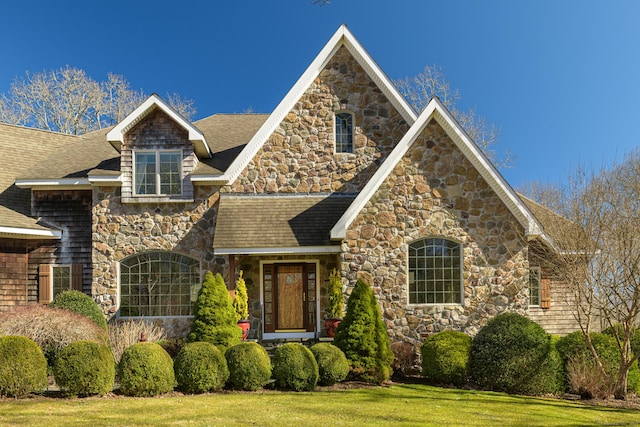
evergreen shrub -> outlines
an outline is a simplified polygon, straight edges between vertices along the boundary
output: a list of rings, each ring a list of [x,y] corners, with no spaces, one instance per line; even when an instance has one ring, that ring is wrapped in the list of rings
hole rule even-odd
[[[231,346],[240,343],[242,331],[237,325],[236,315],[229,292],[222,277],[219,273],[215,275],[207,271],[195,305],[194,318],[187,341],[192,342],[203,341],[212,343],[221,350],[225,350]]]
[[[503,313],[490,320],[487,325],[480,330],[472,342],[470,354],[470,369],[473,380],[480,386],[486,389],[511,393],[536,395],[562,392],[562,364],[559,356],[551,342],[551,337],[541,326],[519,314],[513,313]]]
[[[318,384],[322,386],[330,386],[334,384],[345,380],[349,372],[349,364],[344,353],[339,348],[332,344],[327,342],[314,344],[310,349],[316,359],[319,373]]]
[[[106,331],[107,329],[107,322],[98,304],[89,296],[77,290],[70,290],[59,293],[50,304],[50,307],[66,309],[83,315],[91,319],[99,326]]]
[[[248,296],[247,292],[246,283],[243,277],[243,271],[240,271],[238,280],[236,282],[235,292],[235,296],[232,303],[236,316],[236,321],[244,320],[248,319],[249,314],[248,309]]]
[[[310,349],[299,343],[286,343],[276,349],[273,362],[273,376],[276,381],[276,387],[283,389],[297,391],[312,391],[315,387],[318,381],[319,374],[318,365],[314,356]]]
[[[122,356],[117,370],[119,379],[121,393],[131,396],[153,396],[172,391],[175,385],[175,376],[173,366],[173,361],[169,355],[161,346],[156,343],[145,342],[135,344],[125,350]]]
[[[57,385],[69,396],[84,396],[97,395],[101,396],[113,390],[115,374],[115,363],[113,354],[108,346],[89,341],[77,341],[70,344],[61,350],[54,364],[53,371]]]
[[[464,385],[468,381],[469,365],[469,356],[472,340],[469,336],[459,331],[448,330],[437,333],[430,336],[426,339],[421,348],[422,364],[422,374],[430,380],[437,383],[452,384],[458,386]]]
[[[32,393],[44,390],[47,386],[47,362],[40,347],[33,341],[28,338],[21,336],[4,336],[0,338],[0,396],[16,397],[17,398],[24,397]]]
[[[224,354],[212,344],[207,342],[193,342],[185,345],[175,358],[174,365],[176,380],[179,388],[186,393],[202,393],[221,390],[224,386],[229,376],[229,372]]]
[[[389,380],[392,372],[393,354],[390,348],[389,337],[374,294],[369,285],[362,280],[358,280],[348,299],[346,316],[337,328],[334,344],[344,352],[350,365],[350,378],[367,382],[380,383]]]
[[[271,363],[269,356],[264,348],[255,342],[243,342],[227,349],[225,355],[229,371],[228,386],[233,389],[253,391],[263,388],[270,380],[272,372]]]

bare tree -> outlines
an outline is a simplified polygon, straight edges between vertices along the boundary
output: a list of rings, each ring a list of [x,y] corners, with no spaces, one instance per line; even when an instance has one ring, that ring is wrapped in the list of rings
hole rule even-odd
[[[562,249],[559,253],[549,253],[547,259],[552,262],[554,275],[560,280],[568,284],[574,293],[574,313],[602,376],[614,385],[614,396],[619,399],[626,398],[629,369],[640,354],[640,349],[632,349],[633,338],[640,321],[640,198],[640,150],[625,156],[625,160],[608,168],[596,170],[582,167],[577,170],[562,189],[549,192],[545,195],[573,225],[568,225],[566,221],[557,221],[549,232]],[[620,352],[620,367],[616,378],[609,378],[591,341],[590,332],[611,326]]]
[[[89,77],[84,70],[67,66],[53,71],[46,71],[32,74],[27,72],[25,77],[17,78],[12,84],[8,95],[4,94],[0,95],[0,121],[20,125],[69,134],[82,134],[116,124],[136,108],[146,97],[145,92],[132,90],[127,80],[121,75],[109,74],[106,81],[98,82]],[[182,99],[178,94],[168,95],[168,103],[185,117],[190,118],[195,112],[193,101]]]
[[[426,65],[423,71],[412,77],[406,77],[395,82],[399,90],[417,111],[422,111],[433,97],[438,97],[457,119],[460,124],[498,169],[511,167],[513,160],[511,153],[506,151],[503,156],[498,156],[493,147],[498,143],[500,130],[493,124],[487,123],[485,118],[477,115],[475,109],[464,111],[459,110],[455,105],[460,98],[460,94],[458,90],[451,87],[440,67],[433,65]]]

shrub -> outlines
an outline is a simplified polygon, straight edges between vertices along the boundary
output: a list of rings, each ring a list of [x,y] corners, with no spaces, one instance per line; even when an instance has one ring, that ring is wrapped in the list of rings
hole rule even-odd
[[[175,384],[175,376],[173,366],[173,361],[166,351],[159,344],[146,342],[135,344],[125,350],[123,354],[117,370],[120,384],[120,390],[123,394],[131,396],[152,396],[172,391]]]
[[[38,345],[33,341],[25,337],[19,336],[4,336],[0,338],[0,396],[19,397],[23,397],[31,393],[44,390],[47,386],[47,363],[42,351]]]
[[[143,319],[129,319],[122,321],[112,321],[108,327],[110,344],[116,363],[119,363],[122,354],[127,348],[136,343],[140,342],[142,336],[144,335],[146,342],[156,342],[163,339],[164,335],[164,331],[162,327]]]
[[[243,342],[227,349],[225,356],[227,361],[229,372],[228,386],[233,389],[254,391],[263,387],[270,381],[271,375],[271,362],[269,356],[264,348],[255,342]]]
[[[416,373],[416,369],[417,359],[415,351],[415,347],[411,344],[406,342],[396,342],[390,345],[393,353],[393,377],[406,377]]]
[[[609,379],[603,376],[596,364],[595,360],[588,347],[587,341],[581,330],[560,338],[557,347],[563,361],[568,383],[569,390],[587,398],[606,396],[611,394],[616,381],[620,364],[620,354],[615,338],[605,333],[591,333],[590,337],[604,369]],[[629,371],[628,384],[628,390],[637,390],[640,375],[637,364],[635,362]]]
[[[330,274],[328,289],[328,297],[329,301],[328,308],[328,317],[332,319],[339,319],[343,317],[343,306],[344,302],[342,284],[340,273],[335,269],[333,269]]]
[[[350,365],[350,377],[354,379],[369,382],[380,383],[389,379],[391,374],[391,365],[393,361],[393,357],[386,328],[382,320],[377,301],[370,287],[363,280],[358,280],[347,302],[347,312],[345,317],[338,327],[335,338],[334,344],[344,352]]]
[[[470,354],[470,368],[472,377],[477,384],[486,389],[515,393],[535,395],[560,392],[562,387],[561,376],[562,371],[560,358],[551,343],[551,337],[538,324],[516,313],[503,313],[493,318],[486,326],[481,329],[472,342]]]
[[[70,344],[61,350],[55,362],[53,371],[57,385],[69,395],[74,396],[104,395],[113,389],[115,374],[115,362],[109,346],[89,341],[77,341]]]
[[[176,357],[174,364],[174,369],[177,383],[179,388],[186,393],[201,393],[221,390],[224,386],[229,376],[229,372],[226,360],[222,352],[212,344],[207,342],[193,342],[185,345]]]
[[[77,290],[70,290],[58,293],[50,304],[51,307],[66,309],[83,315],[89,318],[106,331],[107,329],[107,325],[106,320],[98,304],[89,296]]]
[[[297,343],[287,343],[276,349],[273,362],[273,376],[276,382],[276,386],[282,389],[298,391],[312,391],[315,387],[318,381],[319,374],[318,369],[318,365],[312,352],[304,345]]]
[[[211,272],[207,272],[195,305],[194,320],[191,327],[191,331],[187,338],[188,342],[204,341],[212,343],[222,350],[240,342],[241,338],[241,330],[238,326],[235,313],[229,293],[223,279],[219,273],[214,276]]]
[[[243,273],[244,272],[240,271],[238,280],[236,282],[235,295],[232,303],[236,317],[236,321],[244,320],[248,319],[249,314],[248,311],[248,297],[246,285],[245,281],[243,277]]]
[[[467,383],[469,368],[469,356],[472,340],[469,336],[461,332],[449,330],[437,333],[428,337],[423,344],[421,348],[422,364],[422,375],[435,382],[440,383],[451,384],[459,386]]]
[[[55,358],[60,350],[72,342],[86,340],[104,344],[108,343],[107,333],[94,322],[82,315],[64,309],[48,307],[38,304],[32,304],[19,307],[0,313],[0,335],[18,335],[27,337],[36,342],[40,347],[49,361],[49,365],[53,366]]]
[[[324,386],[329,386],[342,381],[346,378],[349,372],[349,364],[342,350],[330,343],[318,343],[309,348],[314,356],[318,366],[318,374],[319,372],[318,384]]]
[[[169,338],[167,339],[163,339],[156,342],[164,348],[174,361],[179,353],[186,344],[185,338]]]

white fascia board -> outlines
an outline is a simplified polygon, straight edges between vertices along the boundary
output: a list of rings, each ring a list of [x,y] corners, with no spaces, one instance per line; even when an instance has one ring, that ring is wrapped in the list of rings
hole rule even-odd
[[[340,246],[333,245],[331,246],[319,246],[297,247],[267,247],[245,248],[214,248],[214,253],[217,255],[284,255],[307,254],[325,254],[340,253],[342,250]]]
[[[15,185],[20,188],[28,188],[41,190],[54,189],[91,189],[91,184],[88,178],[64,178],[60,179],[44,179],[22,180],[16,180]]]
[[[0,237],[10,238],[27,239],[60,239],[62,236],[62,232],[57,230],[37,230],[25,228],[9,227],[4,227],[0,226]]]
[[[197,185],[223,185],[228,182],[228,178],[224,175],[203,175],[193,176],[193,174],[190,178],[191,182]]]
[[[222,176],[227,178],[227,183],[231,184],[240,174],[266,141],[273,133],[291,110],[341,46],[346,46],[354,57],[370,76],[381,88],[409,125],[413,124],[417,118],[413,109],[406,100],[397,90],[395,86],[360,44],[344,24],[338,29],[305,71],[277,106],[272,113]]]
[[[157,94],[153,94],[110,131],[107,134],[107,140],[113,145],[117,147],[124,143],[124,135],[134,126],[156,108],[160,108],[165,113],[188,132],[188,139],[193,142],[196,151],[199,157],[204,158],[210,158],[212,154],[207,144],[204,136],[195,126],[176,111],[161,98]]]
[[[105,186],[122,186],[122,180],[120,175],[116,176],[112,175],[99,176],[101,175],[93,175],[88,178],[89,182],[94,185]]]

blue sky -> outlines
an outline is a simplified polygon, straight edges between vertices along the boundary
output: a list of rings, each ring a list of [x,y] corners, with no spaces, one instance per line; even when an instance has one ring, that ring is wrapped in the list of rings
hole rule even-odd
[[[0,92],[7,92],[14,78],[28,72],[56,69],[68,65],[84,69],[96,80],[103,80],[109,71],[126,76],[133,87],[162,95],[175,92],[194,100],[198,119],[218,112],[242,112],[249,108],[257,112],[271,112],[339,26],[344,22],[392,80],[416,74],[427,64],[438,64],[462,97],[459,106],[464,109],[472,108],[501,129],[500,150],[508,149],[517,156],[512,168],[501,171],[514,188],[531,181],[560,182],[578,163],[601,165],[639,146],[634,126],[638,121],[640,93],[640,1],[538,0],[529,2],[513,0],[458,1],[396,0],[335,0],[323,7],[312,5],[310,0],[180,1],[75,1],[56,2],[36,0],[3,4],[0,16]]]

